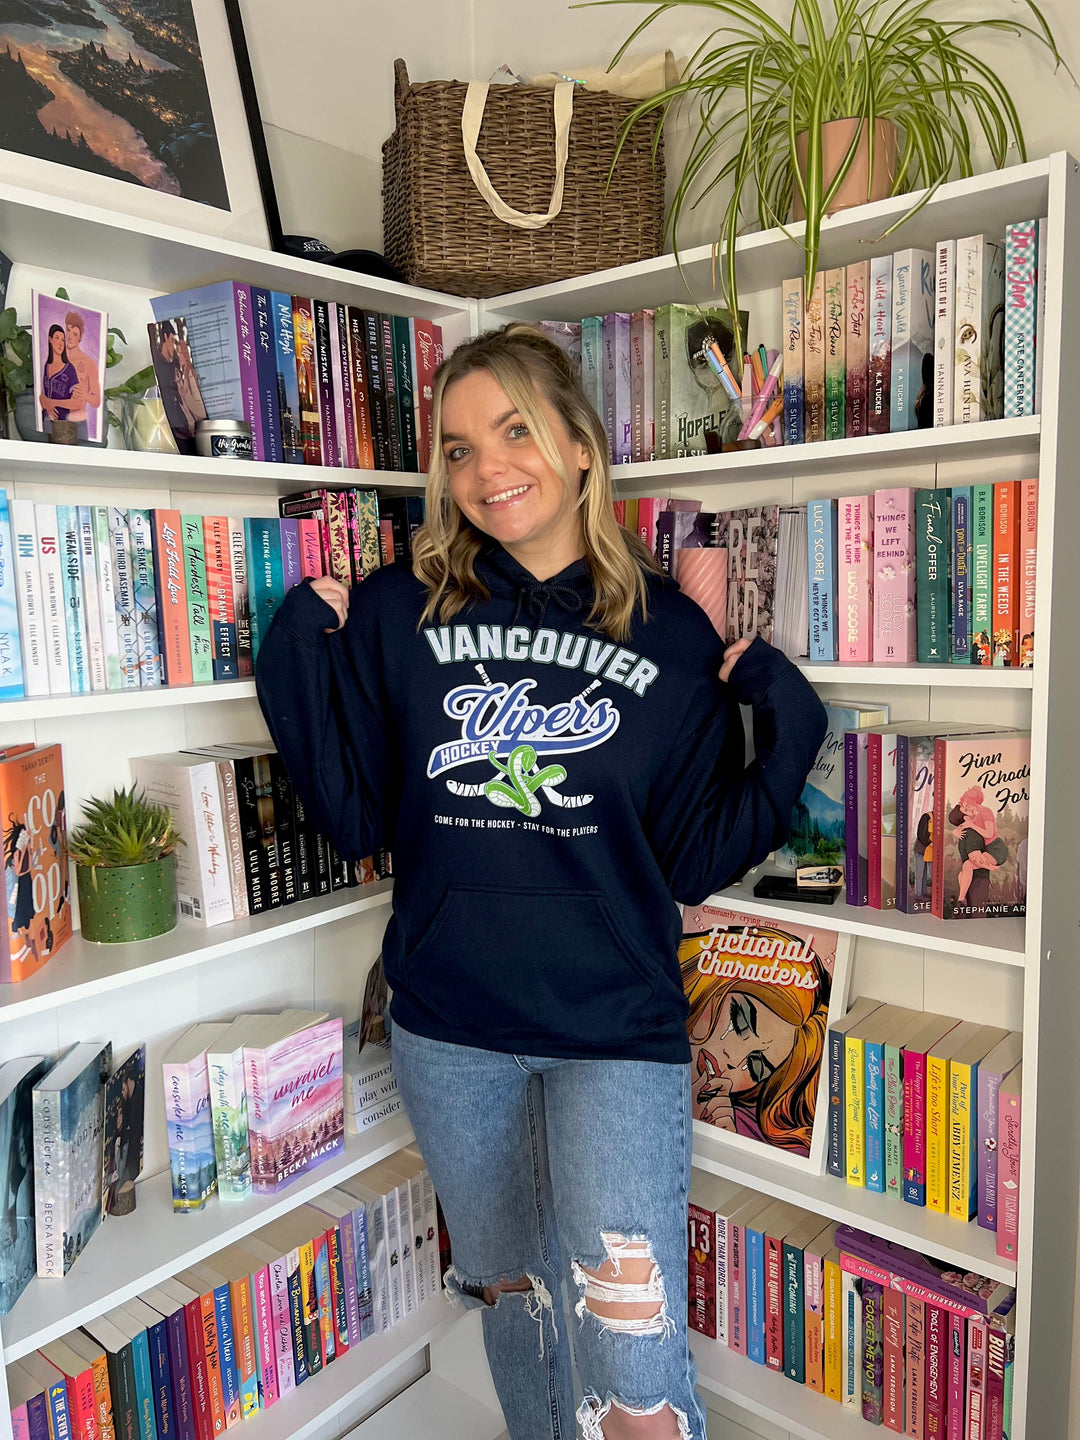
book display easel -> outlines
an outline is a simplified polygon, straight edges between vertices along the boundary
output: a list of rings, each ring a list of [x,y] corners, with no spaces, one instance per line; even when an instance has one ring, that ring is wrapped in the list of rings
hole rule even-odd
[[[1062,381],[1080,366],[1080,175],[1071,157],[1061,155],[944,187],[901,231],[904,245],[931,246],[939,236],[1003,232],[1006,222],[1030,215],[1049,217],[1042,413],[1039,417],[617,467],[618,493],[695,497],[707,511],[765,502],[791,504],[894,484],[931,487],[1038,476],[1039,498],[1036,645],[1033,669],[803,664],[823,698],[887,699],[893,721],[966,720],[1030,728],[1032,740],[1027,919],[955,923],[836,904],[822,923],[855,937],[853,993],[1023,1031],[1022,1209],[1016,1266],[995,1256],[992,1233],[738,1151],[717,1132],[696,1135],[694,1164],[762,1191],[1018,1287],[1012,1440],[1066,1434],[1077,1219],[1080,972],[1075,955],[1080,891],[1072,872],[1080,785],[1072,738],[1080,697],[1073,577],[1080,499],[1070,461],[1074,422]],[[161,1116],[161,1054],[185,1025],[253,1006],[294,1005],[356,1014],[366,965],[378,953],[390,886],[341,893],[207,931],[183,928],[143,945],[100,949],[76,939],[26,984],[0,988],[0,1060],[80,1039],[111,1039],[117,1049],[146,1040],[147,1117]],[[439,321],[448,353],[462,338],[507,320],[567,320],[710,295],[711,249],[683,254],[691,298],[671,256],[483,302],[435,294],[68,203],[61,224],[47,197],[0,184],[0,248],[20,266],[20,285],[106,285],[148,313],[150,296],[230,278]],[[62,1281],[35,1280],[0,1328],[4,1361],[13,1361],[409,1143],[410,1129],[400,1114],[347,1143],[343,1156],[276,1196],[180,1218],[171,1213],[164,1127],[149,1121],[137,1213],[104,1228],[87,1260]],[[404,1325],[359,1346],[305,1391],[251,1420],[257,1437],[337,1434],[379,1404],[387,1378],[430,1345],[431,1371],[362,1425],[357,1434],[500,1435],[502,1423],[467,1377],[483,1373],[475,1324],[436,1299]],[[212,686],[13,701],[0,709],[0,741],[63,741],[69,794],[80,798],[129,781],[128,759],[143,753],[266,735],[249,680]],[[0,441],[0,486],[27,499],[203,509],[208,491],[222,513],[276,512],[278,498],[304,484],[356,484],[356,473]],[[702,1386],[796,1436],[822,1440],[866,1434],[861,1417],[699,1336],[693,1339]],[[793,268],[791,243],[775,230],[740,241],[742,297],[762,331],[780,333],[779,286]],[[823,226],[821,265],[842,266],[894,245],[878,238],[910,203],[906,196],[842,215]],[[805,919],[799,905],[755,899],[751,876],[722,902],[773,919]],[[363,479],[382,488],[422,489],[422,477],[377,471]],[[0,1440],[11,1434],[6,1403],[0,1403]]]

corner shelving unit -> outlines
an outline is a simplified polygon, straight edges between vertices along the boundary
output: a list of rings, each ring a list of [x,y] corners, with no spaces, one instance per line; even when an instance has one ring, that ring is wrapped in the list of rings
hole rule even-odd
[[[620,467],[615,480],[625,493],[694,494],[708,507],[869,490],[902,477],[922,486],[1037,473],[1040,479],[1037,650],[1034,670],[976,672],[958,666],[803,666],[821,693],[887,697],[896,719],[971,717],[1032,727],[1028,921],[958,924],[841,906],[814,912],[815,922],[856,935],[855,985],[883,998],[1025,1030],[1025,1082],[1013,1440],[1066,1434],[1077,1220],[1080,975],[1076,951],[1080,893],[1071,866],[1080,792],[1068,718],[1080,712],[1080,659],[1073,633],[1071,546],[1080,532],[1080,489],[1068,458],[1072,433],[1061,381],[1080,364],[1080,179],[1071,157],[1061,155],[944,187],[893,240],[879,237],[909,202],[895,199],[832,219],[822,229],[821,265],[840,265],[874,252],[982,230],[998,234],[1008,220],[1050,216],[1042,416],[854,441]],[[75,938],[33,981],[0,989],[0,1060],[98,1035],[123,1045],[148,1042],[147,1155],[136,1215],[108,1222],[64,1282],[35,1281],[0,1327],[4,1360],[10,1360],[247,1232],[410,1141],[400,1115],[348,1143],[344,1156],[273,1197],[178,1218],[171,1213],[160,1113],[160,1055],[190,1021],[291,1002],[357,1013],[366,967],[377,953],[391,893],[383,887],[347,892],[207,931],[187,926],[138,947],[95,947]],[[231,277],[440,321],[449,345],[504,319],[563,319],[688,299],[711,295],[711,248],[655,260],[483,302],[422,291],[68,202],[58,226],[50,197],[0,184],[0,248],[18,263],[11,292],[58,283],[115,291],[118,308],[140,306],[150,294]],[[363,1440],[401,1433],[500,1437],[502,1421],[462,1373],[438,1374],[440,1347],[465,1334],[459,1311],[438,1300],[386,1335],[367,1341],[293,1397],[257,1418],[253,1435],[319,1439],[343,1433],[403,1367],[430,1346],[432,1371],[359,1427]],[[126,773],[131,755],[211,741],[265,738],[251,681],[221,685],[21,701],[0,708],[0,740],[62,740],[70,805]],[[424,477],[249,465],[0,441],[0,485],[35,498],[66,497],[244,513],[304,485],[346,483],[416,490]],[[734,1149],[717,1132],[697,1127],[695,1164],[1003,1280],[1012,1277],[986,1232]],[[860,1417],[698,1336],[694,1342],[702,1386],[804,1440],[853,1440],[867,1432]],[[739,241],[743,290],[755,332],[779,334],[778,287],[800,257],[779,231]],[[746,882],[722,898],[755,913],[804,918],[801,908],[757,901]],[[11,1435],[5,1406],[0,1405],[0,1440]]]

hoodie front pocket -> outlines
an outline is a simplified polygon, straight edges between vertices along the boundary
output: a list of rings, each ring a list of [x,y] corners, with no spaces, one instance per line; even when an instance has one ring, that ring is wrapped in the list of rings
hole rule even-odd
[[[607,1034],[640,1034],[655,1020],[654,996],[660,971],[622,929],[602,893],[550,889],[451,887],[427,931],[405,960],[406,984],[418,1002],[444,1019],[498,1037],[512,1036],[524,1048],[530,1038],[584,1047]]]

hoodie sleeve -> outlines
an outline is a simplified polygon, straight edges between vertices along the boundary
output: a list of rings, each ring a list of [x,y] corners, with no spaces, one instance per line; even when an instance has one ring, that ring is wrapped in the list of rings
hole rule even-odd
[[[361,859],[390,840],[385,831],[389,759],[381,678],[370,657],[371,607],[352,603],[344,628],[327,635],[324,628],[337,622],[333,609],[306,583],[294,587],[285,597],[260,648],[256,668],[257,693],[264,718],[287,771],[311,818],[346,858]]]
[[[726,685],[718,680],[704,689],[665,761],[650,794],[645,821],[652,847],[677,903],[697,904],[732,883],[786,840],[794,807],[826,731],[825,709],[810,685],[784,655],[759,639],[740,656]],[[752,708],[755,759],[747,766],[740,703]]]

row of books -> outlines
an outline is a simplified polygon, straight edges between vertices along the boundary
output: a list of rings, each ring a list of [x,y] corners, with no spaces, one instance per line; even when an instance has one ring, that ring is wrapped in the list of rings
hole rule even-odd
[[[344,1031],[344,1105],[346,1134],[363,1134],[376,1124],[402,1110],[402,1100],[392,1066],[390,1038],[366,1041],[360,1050],[360,1021],[356,1021]]]
[[[979,1276],[948,1269],[918,1253],[740,1186],[737,1182],[695,1175],[690,1196],[688,1241],[689,1325],[741,1355],[862,1414],[865,1420],[916,1440],[1002,1440],[1009,1434],[1016,1290]]]
[[[881,1003],[870,997],[860,997],[844,1017],[828,1030],[828,1171],[845,1182],[968,1222],[977,1217],[979,1226],[995,1233],[1000,1257],[1017,1258],[1022,1072],[1022,1036],[1017,1032]]]
[[[273,1014],[246,1013],[229,1022],[201,1022],[189,1028],[170,1048],[163,1062],[164,1092],[174,1212],[200,1212],[215,1193],[225,1202],[243,1201],[255,1194],[275,1194],[301,1175],[342,1153],[344,1146],[343,1023],[324,1012],[288,1009]]]
[[[785,444],[797,444],[1032,415],[1039,412],[1043,365],[1039,337],[1044,306],[1046,220],[1032,220],[1007,225],[1003,241],[983,234],[937,242],[933,249],[908,249],[817,273],[808,294],[802,276],[783,283],[780,297],[783,319],[783,424]]]
[[[313,825],[276,752],[259,742],[225,743],[131,759],[132,776],[149,799],[168,807],[186,843],[176,853],[177,898],[182,918],[209,927],[389,876],[391,863],[385,850],[355,866],[341,858],[332,842]]]
[[[0,699],[213,682],[250,676],[261,639],[286,591],[306,577],[332,573],[353,583],[382,564],[407,559],[412,534],[423,521],[422,497],[392,497],[381,501],[375,491],[336,491],[334,506],[347,512],[343,535],[317,517],[335,507],[304,497],[283,502],[283,517],[231,517],[185,514],[178,510],[56,505],[11,498],[0,489]]]
[[[411,1148],[361,1173],[222,1250],[6,1367],[15,1440],[96,1440],[109,1435],[209,1440],[277,1403],[363,1341],[394,1326],[440,1292],[445,1264],[434,1188],[417,1152]]]
[[[7,1146],[5,1158],[9,1180],[3,1192],[4,1249],[0,1261],[0,1315],[8,1313],[35,1274],[44,1280],[60,1279],[70,1270],[106,1216],[127,1213],[134,1208],[134,1186],[142,1164],[146,1050],[141,1046],[114,1065],[111,1043],[83,1042],[69,1046],[57,1056],[33,1055],[12,1059],[0,1067],[0,1121]]]
[[[191,449],[193,410],[213,419],[245,420],[251,427],[253,458],[258,461],[414,472],[427,470],[431,452],[433,376],[444,355],[441,327],[434,323],[225,281],[153,298],[151,344],[168,411],[170,397],[176,397],[179,422],[170,417],[180,449]],[[190,356],[198,386],[185,385],[184,366]],[[162,340],[171,334],[176,351],[162,362]]]
[[[888,725],[888,707],[836,700],[827,705],[827,732],[793,814],[789,841],[777,857],[781,868],[795,871],[800,885],[843,885],[847,904],[935,915],[939,919],[1006,918],[1026,915],[1031,734],[1012,729],[989,730],[975,722],[916,722]]]

